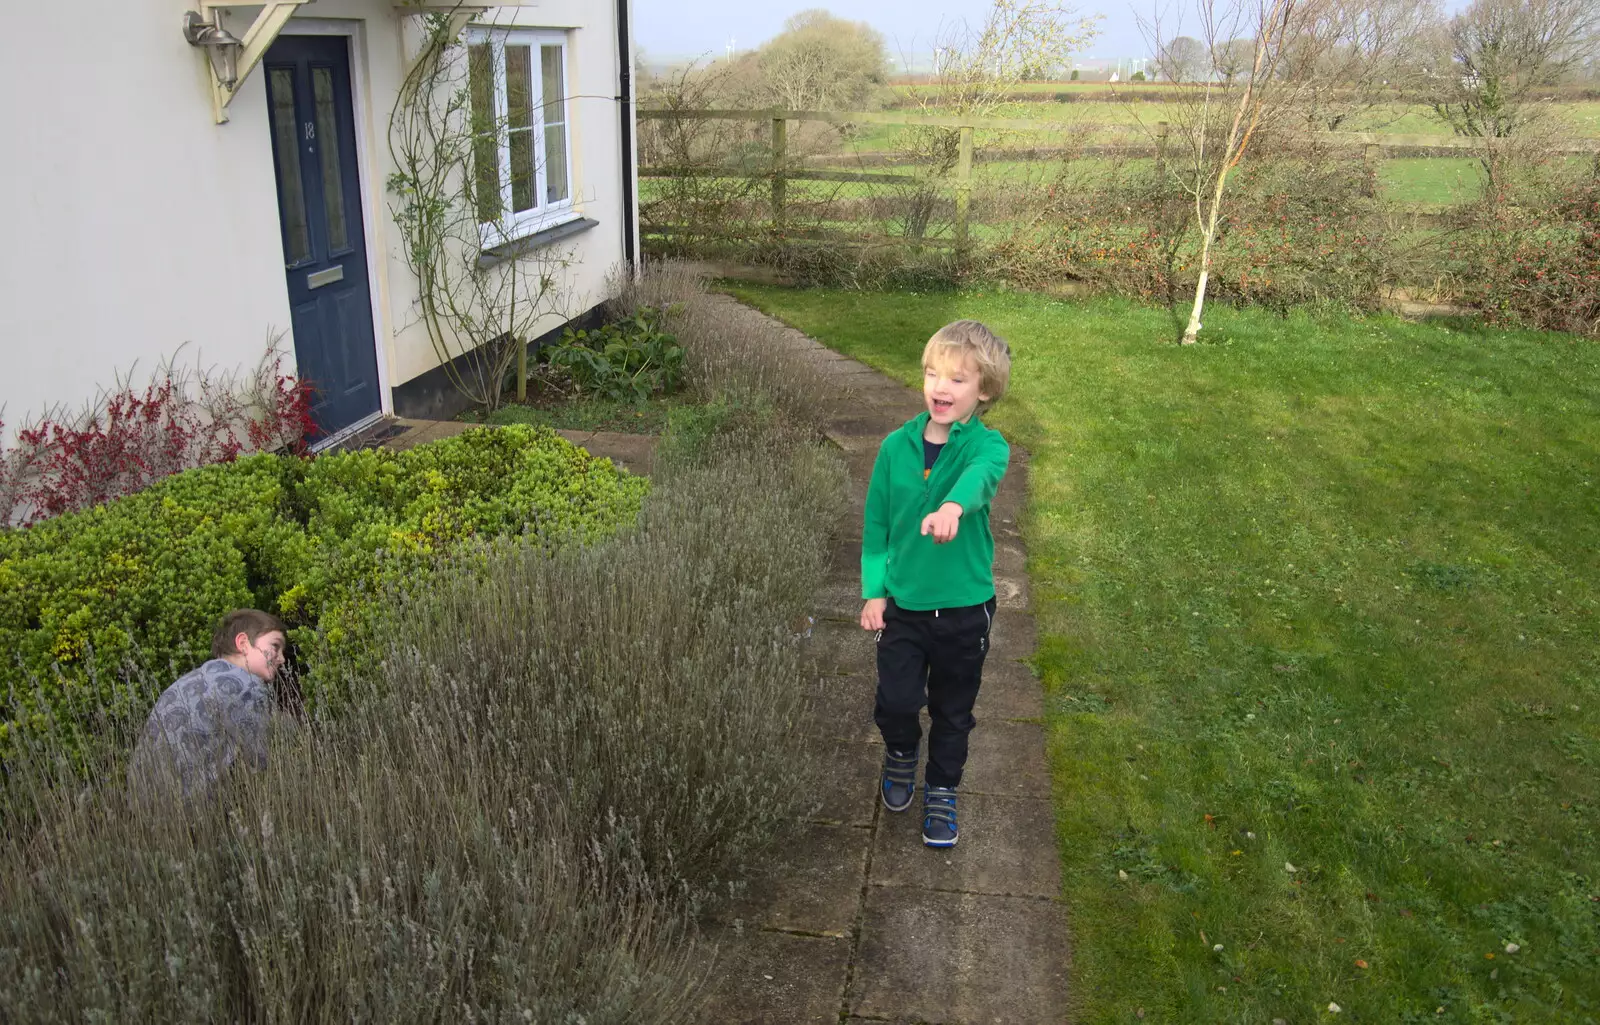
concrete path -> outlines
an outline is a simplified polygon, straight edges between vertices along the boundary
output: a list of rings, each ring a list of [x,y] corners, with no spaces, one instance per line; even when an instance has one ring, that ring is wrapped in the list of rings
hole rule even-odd
[[[817,622],[809,648],[817,666],[815,714],[809,730],[814,756],[826,772],[821,809],[788,851],[710,931],[721,948],[705,1022],[767,1024],[891,1022],[900,1025],[1052,1024],[1068,1019],[1069,933],[1063,908],[1039,684],[1024,661],[1036,647],[1018,519],[1027,489],[1027,459],[1018,449],[993,508],[999,604],[960,801],[961,841],[953,850],[933,851],[920,843],[920,800],[901,815],[884,812],[876,793],[883,750],[872,719],[876,656],[872,638],[857,626],[861,518],[866,486],[878,444],[887,433],[923,409],[919,394],[729,299],[718,299],[777,344],[791,346],[838,384],[840,399],[828,412],[828,436],[843,452],[851,473],[851,504],[839,527],[830,579],[815,603]]]
[[[751,331],[797,352],[836,384],[837,401],[827,413],[827,436],[842,450],[851,474],[851,501],[838,526],[830,579],[817,597],[809,652],[816,663],[814,717],[808,728],[813,756],[826,777],[817,794],[823,804],[798,838],[754,881],[746,898],[708,925],[709,939],[720,947],[703,1022],[771,1025],[891,1023],[895,1025],[1030,1025],[1068,1020],[1070,941],[1060,883],[1039,684],[1024,661],[1036,644],[1018,522],[1027,488],[1027,456],[1014,446],[1011,467],[993,506],[999,604],[960,801],[961,839],[956,848],[936,852],[920,843],[920,800],[905,814],[887,814],[876,796],[883,749],[872,720],[876,648],[857,624],[861,519],[867,481],[880,439],[922,409],[921,395],[730,299],[717,296],[728,317],[748,319]],[[640,474],[649,472],[655,437],[562,431],[567,438]],[[399,448],[458,434],[473,425],[453,422],[386,420],[369,443]]]

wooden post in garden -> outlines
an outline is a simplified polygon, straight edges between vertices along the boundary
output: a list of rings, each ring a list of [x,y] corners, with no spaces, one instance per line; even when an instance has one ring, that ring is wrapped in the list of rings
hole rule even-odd
[[[971,171],[973,144],[973,126],[965,125],[960,127],[955,204],[955,237],[959,252],[965,252],[969,239],[969,217],[971,182]]]
[[[783,118],[773,118],[772,123],[772,149],[773,175],[771,185],[771,199],[772,221],[775,228],[781,228],[784,220],[784,209],[786,202],[786,179],[784,175],[784,166],[786,159],[787,120]]]
[[[1363,156],[1366,179],[1363,189],[1363,195],[1372,198],[1378,194],[1377,182],[1378,169],[1382,159],[1382,147],[1376,144],[1368,144],[1363,149]]]
[[[1161,121],[1157,123],[1155,164],[1156,178],[1158,182],[1163,181],[1165,176],[1166,151],[1170,126],[1168,121]]]
[[[513,338],[513,344],[517,345],[516,368],[516,398],[519,403],[526,401],[527,395],[528,363],[528,344],[525,338]]]

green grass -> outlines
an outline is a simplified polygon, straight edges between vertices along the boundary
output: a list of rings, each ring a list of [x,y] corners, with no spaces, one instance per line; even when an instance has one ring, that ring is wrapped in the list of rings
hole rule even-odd
[[[1026,525],[1066,900],[1074,929],[1073,984],[1085,1022],[1217,1022],[1322,1021],[1335,1001],[1351,1022],[1594,1022],[1600,1013],[1600,347],[1586,339],[1380,319],[1321,319],[1212,308],[1199,347],[1178,348],[1168,312],[1110,299],[1074,304],[1012,294],[870,294],[734,286],[734,294],[909,383],[924,339],[951,318],[979,317],[1011,340],[1017,354],[1012,389],[991,420],[1033,454]]]
[[[1479,198],[1484,180],[1481,162],[1474,158],[1438,157],[1414,157],[1385,160],[1378,165],[1378,184],[1382,197],[1401,206],[1466,203]]]
[[[1479,197],[1483,180],[1480,162],[1470,157],[1414,157],[1385,160],[1378,165],[1379,196],[1403,208],[1471,202]],[[1066,163],[1056,160],[978,162],[973,168],[973,194],[981,198],[987,189],[1004,186],[1033,186],[1042,188],[1065,170],[1070,184],[1090,180],[1119,168],[1144,169],[1152,162],[1149,158],[1133,158],[1120,163],[1104,157],[1085,157]],[[789,181],[786,192],[791,202],[844,200],[908,194],[906,185],[886,183],[807,181]],[[647,178],[641,181],[641,196],[645,201],[660,198],[666,190],[660,178]],[[872,167],[865,170],[887,174],[913,174],[911,167]],[[864,169],[841,161],[828,166],[831,170],[856,171]],[[736,178],[710,180],[731,191],[735,186]],[[953,187],[947,182],[945,191],[953,193]]]

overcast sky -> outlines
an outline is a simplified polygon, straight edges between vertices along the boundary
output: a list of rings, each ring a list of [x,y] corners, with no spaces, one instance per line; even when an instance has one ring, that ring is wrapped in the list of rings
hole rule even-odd
[[[964,22],[978,26],[989,8],[989,0],[856,0],[832,3],[791,0],[635,0],[635,39],[650,60],[678,59],[702,55],[721,55],[732,39],[740,50],[753,49],[780,31],[786,16],[808,7],[823,7],[842,17],[867,21],[884,35],[892,57],[928,55],[941,29]],[[1148,55],[1135,12],[1148,18],[1160,0],[1121,0],[1088,0],[1078,5],[1081,12],[1102,14],[1101,33],[1084,56],[1108,57],[1136,57]],[[1447,11],[1462,8],[1469,0],[1442,0]],[[1182,6],[1169,0],[1163,5],[1174,12]]]

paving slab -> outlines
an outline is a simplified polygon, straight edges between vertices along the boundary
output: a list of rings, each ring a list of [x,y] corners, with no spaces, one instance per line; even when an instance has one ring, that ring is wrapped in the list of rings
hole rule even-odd
[[[562,430],[556,432],[568,440],[598,457],[608,458],[631,473],[648,476],[654,469],[654,454],[659,438],[652,435],[611,432],[571,431]]]
[[[477,426],[457,421],[442,421],[392,417],[386,417],[336,447],[346,450],[382,447],[394,451],[404,451],[418,445],[455,436]]]
[[[1048,798],[1051,793],[1051,783],[1045,747],[1045,729],[1040,723],[998,719],[990,720],[980,719],[969,740],[969,754],[960,789],[962,793]],[[1056,855],[1053,846],[1047,852]]]
[[[813,750],[818,763],[813,767],[820,804],[812,813],[813,820],[827,824],[860,827],[872,827],[877,816],[879,775],[882,759],[882,746],[873,743],[840,741],[818,746]],[[853,879],[838,885],[854,884],[858,890],[863,879]]]
[[[718,946],[701,1021],[723,1025],[835,1025],[839,1020],[842,994],[852,951],[851,939],[818,937],[749,929],[736,933],[731,927],[715,931],[711,936]]]
[[[991,628],[989,658],[1010,661],[1031,660],[1037,648],[1037,627],[1032,615],[1018,614],[1018,610],[1002,611],[995,618]]]
[[[851,486],[855,490],[852,497],[864,501],[865,490],[870,480],[876,457],[876,446],[869,449],[855,451],[845,448],[840,448],[840,455],[848,474]],[[860,523],[853,532],[842,532],[840,536],[860,537]],[[842,528],[845,524],[841,523],[838,527]],[[829,439],[834,441],[837,446],[837,439]]]
[[[898,887],[871,887],[867,893],[860,948],[856,956],[848,1012],[864,1018],[909,1020],[930,1025],[1058,1025],[1068,1015],[1067,938],[1062,908],[1054,902],[1034,898],[944,892]]]
[[[821,1021],[907,1025],[1060,1022],[1069,1015],[1067,916],[1057,900],[1060,873],[1042,715],[1042,686],[1029,665],[1038,634],[1030,612],[1022,521],[1028,481],[1026,452],[1014,445],[1011,466],[992,507],[999,602],[961,797],[962,840],[954,850],[935,851],[920,844],[920,813],[888,814],[877,797],[883,746],[870,717],[876,672],[873,637],[859,628],[859,543],[866,486],[880,440],[922,408],[919,395],[726,298],[728,316],[746,318],[773,345],[787,349],[850,395],[830,404],[827,436],[840,450],[850,474],[847,506],[835,528],[829,574],[813,600],[814,626],[802,652],[817,672],[806,730],[820,801],[804,837],[816,849],[792,854],[793,866],[752,889],[739,914],[755,938],[720,969],[718,997],[702,1020],[713,1022]]]
[[[1030,667],[1025,664],[992,656],[985,661],[982,683],[975,707],[975,715],[982,721],[999,719],[1039,721],[1043,714],[1043,697],[1041,685]]]
[[[819,616],[836,620],[858,620],[863,602],[860,596],[860,582],[858,573],[848,580],[833,576],[826,580],[814,597],[812,604]]]
[[[812,634],[802,649],[802,657],[813,660],[818,674],[843,676],[867,674],[875,677],[875,647],[872,635],[861,629],[855,616],[819,620],[812,628]]]
[[[1038,722],[999,719],[987,720],[980,717],[975,728],[969,736],[969,754],[959,789],[961,793],[990,794],[1013,797],[1049,797],[1051,790],[1048,762],[1044,744],[1045,730]],[[927,737],[928,719],[925,708],[921,716],[923,736]],[[871,743],[881,752],[882,743],[875,730]]]
[[[804,727],[806,735],[824,741],[871,742],[878,736],[873,716],[876,679],[864,674],[849,675],[819,675],[811,687],[811,712]]]
[[[716,921],[730,925],[737,921],[746,929],[776,930],[813,936],[848,937],[854,927],[860,903],[859,886],[837,885],[842,880],[860,880],[867,869],[867,857],[873,841],[870,819],[866,826],[808,823],[761,875],[752,881],[745,896],[717,912]]]
[[[960,840],[954,848],[939,851],[922,845],[920,802],[903,814],[884,814],[873,846],[872,885],[1053,899],[1060,893],[1060,870],[1054,859],[1039,859],[1038,850],[1055,845],[1053,810],[1047,799],[1006,797],[963,792],[958,801]]]

